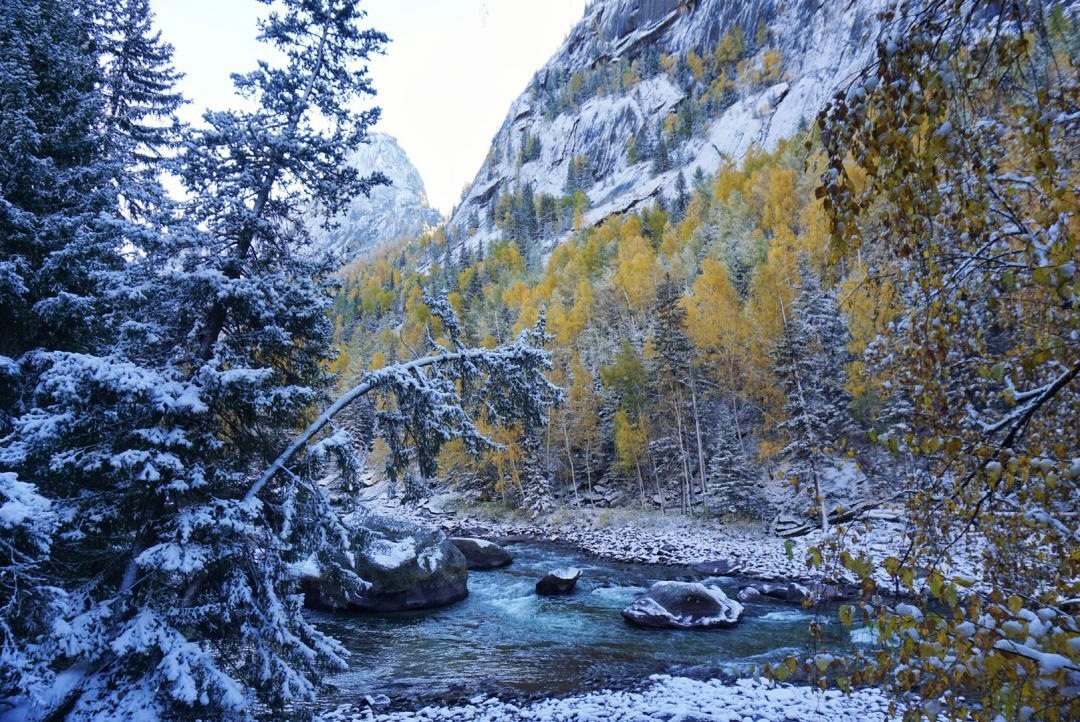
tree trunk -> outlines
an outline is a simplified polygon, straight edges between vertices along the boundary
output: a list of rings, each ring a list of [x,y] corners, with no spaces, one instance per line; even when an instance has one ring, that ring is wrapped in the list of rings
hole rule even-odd
[[[562,427],[568,463],[570,468],[571,478],[571,482],[574,492],[576,508],[580,508],[580,501],[576,479],[575,469],[572,457],[571,449],[566,428],[565,415],[563,419]]]
[[[677,426],[677,435],[679,443],[680,459],[683,473],[682,478],[682,513],[687,514],[691,510],[690,483],[683,433],[679,397],[676,392],[676,402],[674,407]]]
[[[699,476],[701,499],[703,510],[707,510],[708,499],[706,488],[706,470],[704,458],[696,391],[696,385],[693,372],[691,368],[690,373],[690,384],[692,405],[699,469]]]
[[[641,470],[640,463],[635,459],[635,464],[639,483],[639,487],[641,499],[642,508],[646,507],[645,489]]]
[[[646,425],[646,451],[649,455],[650,465],[654,479],[661,508],[662,514],[666,516],[666,508],[663,491],[656,469],[655,460],[651,452],[651,443],[648,436],[648,431]]]
[[[595,510],[595,501],[591,501],[593,493],[591,481],[591,442],[587,441],[586,444],[586,463],[587,485],[590,495],[590,504]]]

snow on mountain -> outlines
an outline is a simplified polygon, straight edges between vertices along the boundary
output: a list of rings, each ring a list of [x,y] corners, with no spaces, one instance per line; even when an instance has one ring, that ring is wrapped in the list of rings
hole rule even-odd
[[[370,133],[370,143],[361,146],[350,156],[349,163],[365,174],[381,171],[389,180],[389,184],[376,187],[369,196],[358,196],[337,219],[339,226],[328,232],[320,228],[313,229],[314,246],[318,252],[332,254],[347,262],[361,251],[379,243],[401,236],[416,236],[442,222],[442,214],[429,204],[422,178],[394,137],[384,133]]]
[[[587,158],[594,178],[587,190],[590,204],[583,221],[596,224],[610,214],[629,210],[660,195],[671,196],[681,170],[689,181],[698,168],[713,173],[724,158],[738,162],[753,145],[769,150],[811,121],[829,97],[873,58],[878,13],[886,6],[885,0],[596,0],[559,49],[510,108],[490,153],[449,223],[471,247],[499,238],[502,231],[493,221],[492,209],[499,197],[529,183],[534,192],[562,196],[573,159]],[[681,140],[669,170],[657,172],[647,158],[632,162],[625,149],[642,126],[654,130],[685,103],[700,100],[702,91],[664,71],[648,75],[625,91],[602,87],[586,99],[553,116],[549,99],[573,78],[604,66],[624,68],[635,60],[642,67],[659,56],[685,56],[691,49],[701,57],[712,52],[723,37],[738,26],[747,40],[745,68],[762,64],[769,53],[783,57],[777,80],[764,86],[738,80],[735,89],[691,137]],[[565,225],[541,240],[548,246],[569,233]],[[522,150],[531,137],[540,149],[523,157]]]

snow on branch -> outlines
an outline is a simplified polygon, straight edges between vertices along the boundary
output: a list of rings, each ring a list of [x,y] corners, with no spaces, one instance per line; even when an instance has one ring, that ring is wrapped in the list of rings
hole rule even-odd
[[[339,413],[358,398],[377,390],[387,391],[397,399],[397,411],[384,413],[383,423],[392,452],[387,469],[392,473],[406,460],[400,448],[402,435],[411,436],[421,447],[419,457],[422,469],[432,464],[441,444],[453,438],[461,438],[473,449],[492,443],[478,430],[466,411],[468,396],[482,407],[490,419],[502,423],[518,421],[531,425],[542,425],[546,419],[546,410],[561,401],[562,391],[547,380],[543,372],[551,368],[550,357],[542,345],[547,338],[542,316],[536,328],[523,331],[514,344],[493,349],[479,348],[444,352],[389,366],[368,373],[361,382],[344,394],[307,427],[270,465],[246,493],[245,500],[251,500]],[[458,382],[464,390],[479,382],[473,395],[458,390]]]

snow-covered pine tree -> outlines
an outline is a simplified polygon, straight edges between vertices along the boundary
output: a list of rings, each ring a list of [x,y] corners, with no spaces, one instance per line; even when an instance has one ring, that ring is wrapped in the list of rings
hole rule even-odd
[[[689,204],[690,198],[684,173],[681,169],[676,180],[675,196],[673,206],[674,216],[676,221],[681,221]],[[688,103],[686,107],[690,107]]]
[[[179,218],[146,218],[136,228],[122,218],[115,195],[94,207],[93,219],[110,212],[106,250],[137,249],[126,265],[117,253],[91,300],[107,307],[99,317],[70,292],[62,298],[104,327],[51,339],[36,314],[45,303],[14,305],[4,310],[24,336],[4,336],[5,376],[5,400],[21,399],[11,410],[0,455],[5,512],[0,538],[5,548],[34,552],[3,573],[49,585],[32,610],[15,603],[0,608],[5,631],[2,681],[42,718],[62,711],[68,720],[253,718],[257,706],[303,717],[301,703],[313,701],[321,670],[341,663],[342,648],[303,618],[294,565],[312,554],[331,567],[355,537],[305,472],[308,461],[350,444],[330,423],[335,413],[368,393],[381,393],[393,402],[382,419],[393,473],[415,464],[429,476],[442,443],[461,436],[472,449],[488,443],[469,416],[482,411],[489,423],[541,424],[559,393],[542,376],[549,365],[542,326],[501,349],[461,349],[452,330],[453,347],[369,374],[284,449],[288,435],[326,395],[331,328],[325,266],[304,258],[301,213],[319,202],[333,210],[373,184],[341,162],[377,115],[349,110],[356,97],[371,90],[361,61],[384,43],[382,34],[358,28],[363,16],[354,0],[286,0],[261,25],[261,37],[283,51],[285,67],[264,66],[236,81],[254,109],[207,114],[205,128],[190,132],[173,167],[189,193]],[[70,1],[9,3],[19,14],[1,19],[3,92],[36,137],[17,138],[1,169],[13,175],[38,161],[24,156],[54,140],[37,127],[62,117],[58,141],[101,149],[103,97],[89,30]],[[6,211],[23,223],[17,242],[51,244],[56,258],[84,249],[84,205],[59,206],[59,223],[40,223],[37,186],[16,184]],[[44,73],[73,75],[39,91],[23,64]],[[83,156],[65,152],[36,165],[60,172]],[[5,269],[26,274],[40,258],[5,258]],[[336,576],[348,585],[363,583],[339,566]],[[11,283],[16,302],[28,296],[25,283]],[[107,157],[106,170],[125,167]],[[36,223],[52,231],[39,239]]]
[[[142,216],[168,202],[158,180],[164,155],[177,147],[181,130],[173,114],[185,101],[175,86],[182,76],[173,67],[173,48],[152,28],[153,15],[148,0],[82,0],[89,10],[96,32],[102,71],[102,92],[105,105],[105,120],[110,152],[124,165],[124,185],[120,190],[124,212],[130,215]]]
[[[102,286],[102,275],[118,269],[122,261],[113,244],[96,223],[99,214],[109,211],[114,201],[115,169],[104,154],[103,109],[96,89],[101,79],[96,58],[90,51],[92,28],[76,14],[72,0],[11,0],[0,14],[0,105],[3,109],[0,139],[0,355],[15,360],[32,348],[80,350],[90,347],[98,333],[95,301]],[[7,398],[3,399],[1,415],[13,408]]]
[[[47,688],[52,679],[51,673],[33,641],[47,629],[52,618],[60,611],[62,600],[47,575],[46,569],[58,520],[49,500],[39,494],[35,485],[18,479],[16,473],[0,472],[0,596],[3,600],[0,604],[0,712],[4,711],[2,701]]]
[[[783,331],[772,353],[774,370],[781,382],[787,399],[784,406],[785,418],[777,427],[790,439],[783,453],[793,462],[793,475],[801,481],[810,481],[822,528],[828,528],[827,514],[821,489],[822,473],[828,461],[827,448],[840,446],[853,429],[849,412],[850,395],[845,388],[847,330],[834,299],[822,287],[820,278],[803,258],[801,277],[802,286],[793,308],[784,310]]]
[[[544,513],[554,508],[554,502],[552,496],[552,481],[549,471],[544,467],[541,435],[537,429],[528,429],[523,431],[522,438],[523,457],[521,467],[521,481],[523,489],[522,505],[534,515]]]
[[[304,494],[292,485],[259,499],[246,493],[251,464],[267,458],[323,392],[329,333],[327,290],[317,265],[298,257],[297,209],[313,201],[336,206],[373,182],[345,168],[344,155],[376,115],[347,111],[348,103],[371,89],[359,61],[382,44],[383,35],[359,29],[356,2],[289,2],[261,23],[262,38],[282,51],[288,62],[282,69],[265,65],[235,81],[255,109],[206,114],[206,127],[190,134],[173,167],[188,188],[182,225],[146,230],[134,243],[143,253],[127,270],[121,339],[101,357],[52,356],[41,374],[33,409],[19,420],[4,460],[28,475],[49,478],[50,495],[77,518],[80,539],[64,558],[67,589],[79,589],[49,640],[54,667],[66,661],[72,689],[53,705],[70,705],[72,719],[116,719],[131,715],[249,717],[253,697],[275,708],[312,699],[319,667],[340,662],[340,648],[302,619],[299,599],[291,594],[288,551],[306,533],[316,545],[347,536],[319,493]],[[145,87],[117,84],[112,106],[131,107],[122,97],[130,92],[141,98]],[[34,432],[36,420],[65,419],[51,435]],[[316,130],[321,115],[333,131]]]
[[[104,332],[99,311],[110,276],[123,265],[115,244],[99,219],[113,207],[116,168],[103,153],[102,108],[96,88],[100,80],[96,56],[91,53],[92,29],[69,0],[10,0],[0,13],[0,272],[0,588],[0,698],[30,694],[51,688],[53,675],[38,642],[62,611],[66,596],[51,574],[51,554],[58,541],[56,534],[62,516],[35,475],[17,475],[5,455],[10,436],[27,410],[42,352],[60,350],[75,353],[91,350]],[[47,435],[57,429],[50,426],[39,431]],[[36,417],[48,425],[50,416]]]
[[[695,348],[686,334],[686,309],[682,302],[682,293],[678,282],[666,273],[657,289],[652,344],[656,354],[654,364],[663,395],[675,419],[674,435],[678,452],[678,463],[683,481],[682,500],[683,512],[688,511],[693,500],[692,477],[695,467],[699,476],[699,488],[702,504],[706,503],[704,452],[700,427],[696,379],[694,364]],[[693,422],[694,436],[691,442],[687,438],[691,420]],[[691,446],[696,449],[695,464],[691,459]]]
[[[715,447],[708,468],[708,477],[711,483],[713,504],[717,511],[726,514],[744,516],[752,515],[755,490],[748,460],[736,436],[734,424],[729,413],[724,413],[716,427],[714,439]]]

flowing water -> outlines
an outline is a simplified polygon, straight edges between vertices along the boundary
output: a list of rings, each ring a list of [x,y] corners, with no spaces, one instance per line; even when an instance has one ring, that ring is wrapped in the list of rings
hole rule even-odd
[[[652,630],[628,625],[619,612],[657,580],[691,578],[686,569],[602,561],[558,545],[521,543],[506,545],[517,557],[508,568],[469,572],[469,598],[437,610],[380,615],[315,614],[315,618],[351,651],[350,670],[330,679],[342,701],[384,692],[393,698],[495,688],[525,694],[563,694],[620,679],[641,678],[653,673],[701,670],[732,673],[755,663],[777,659],[808,648],[810,637],[806,627],[813,611],[777,602],[746,603],[742,621],[733,628],[704,631]],[[562,597],[536,597],[533,585],[547,570],[574,565],[584,571],[573,594]],[[704,581],[718,585],[735,599],[734,579],[712,578]]]

